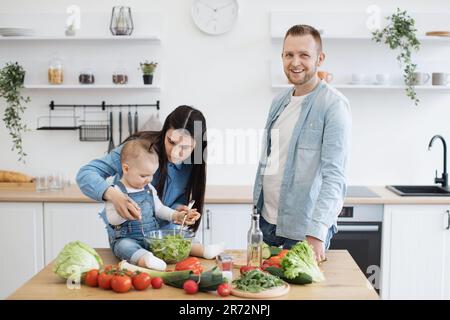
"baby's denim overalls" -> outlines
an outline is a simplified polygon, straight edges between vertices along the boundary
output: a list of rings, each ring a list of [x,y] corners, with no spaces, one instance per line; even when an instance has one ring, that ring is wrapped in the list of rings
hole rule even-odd
[[[122,182],[117,181],[116,185],[120,188],[122,192],[126,194],[140,206],[141,210],[142,220],[129,220],[117,226],[110,225],[106,217],[106,212],[104,209],[100,214],[106,225],[110,246],[115,256],[121,260],[126,260],[134,264],[137,264],[139,260],[148,250],[148,246],[144,239],[150,231],[159,229],[158,223],[155,217],[155,209],[152,192],[147,184],[143,190],[138,192],[128,193]]]

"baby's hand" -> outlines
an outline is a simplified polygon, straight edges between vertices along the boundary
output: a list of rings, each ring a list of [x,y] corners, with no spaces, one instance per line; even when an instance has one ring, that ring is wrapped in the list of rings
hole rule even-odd
[[[195,223],[200,217],[201,216],[199,212],[196,211],[196,209],[190,209],[187,215],[186,223],[188,223],[190,225]]]
[[[188,211],[182,210],[184,211],[175,211],[173,217],[173,222],[177,224],[182,224],[185,219],[184,224],[187,225],[193,225],[200,217],[200,213],[197,212],[196,209],[192,209]]]

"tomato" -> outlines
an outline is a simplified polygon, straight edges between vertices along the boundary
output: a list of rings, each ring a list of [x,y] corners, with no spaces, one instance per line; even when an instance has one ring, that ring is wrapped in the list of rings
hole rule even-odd
[[[183,285],[183,288],[187,294],[194,294],[198,292],[198,283],[193,280],[186,280]]]
[[[99,271],[96,269],[92,269],[86,273],[85,282],[86,285],[93,287],[97,287],[98,285],[98,281]]]
[[[132,283],[135,289],[138,290],[144,290],[148,288],[151,282],[151,278],[148,274],[144,273],[140,273],[132,277]]]
[[[229,296],[231,293],[231,288],[229,284],[227,283],[223,283],[218,286],[217,291],[219,295],[225,297],[225,296]]]
[[[99,287],[100,287],[107,290],[110,289],[111,289],[111,279],[113,278],[114,274],[106,272],[101,272],[98,277],[98,283]]]
[[[162,287],[163,283],[163,282],[162,278],[158,277],[155,277],[151,279],[151,284],[154,289],[160,289]]]
[[[283,258],[289,251],[288,249],[284,249],[277,255],[281,258]]]
[[[131,289],[132,285],[132,281],[130,277],[127,275],[114,275],[112,279],[111,280],[111,286],[114,291],[118,293],[123,293],[127,292]]]
[[[258,269],[257,267],[251,266],[242,266],[240,269],[240,273],[243,274],[251,270]]]
[[[271,266],[267,263],[265,262],[264,262],[261,267],[262,270],[265,271],[267,267]]]

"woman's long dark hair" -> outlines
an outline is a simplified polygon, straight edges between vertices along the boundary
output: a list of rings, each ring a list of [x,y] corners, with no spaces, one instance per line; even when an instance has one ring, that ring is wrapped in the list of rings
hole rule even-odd
[[[169,129],[185,129],[195,141],[195,147],[189,158],[182,162],[192,165],[192,170],[186,188],[186,197],[188,201],[195,200],[194,206],[202,216],[203,211],[206,183],[206,150],[207,146],[206,131],[206,122],[202,113],[198,110],[189,106],[183,105],[178,107],[167,116],[161,131],[146,131],[138,132],[127,138],[126,141],[137,138],[150,140],[158,155],[159,161],[159,178],[155,187],[160,198],[163,199],[165,186],[168,174],[167,167],[169,161],[165,147],[165,138],[166,134]],[[201,220],[201,217],[191,229],[196,232]]]

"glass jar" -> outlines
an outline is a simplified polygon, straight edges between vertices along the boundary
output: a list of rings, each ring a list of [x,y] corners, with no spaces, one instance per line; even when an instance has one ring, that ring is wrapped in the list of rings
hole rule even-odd
[[[87,69],[82,70],[79,76],[79,83],[82,84],[93,84],[95,81],[94,71],[90,68],[85,68]]]
[[[62,84],[63,82],[63,69],[61,60],[57,57],[54,57],[50,62],[48,70],[48,82],[51,84]]]
[[[128,82],[128,77],[125,70],[123,69],[119,69],[115,71],[114,71],[112,76],[112,80],[114,84],[127,84]]]

